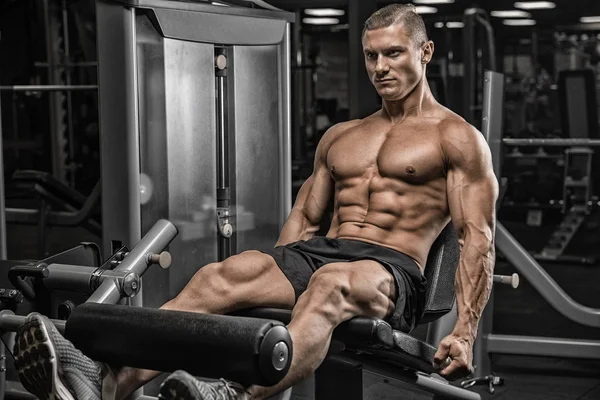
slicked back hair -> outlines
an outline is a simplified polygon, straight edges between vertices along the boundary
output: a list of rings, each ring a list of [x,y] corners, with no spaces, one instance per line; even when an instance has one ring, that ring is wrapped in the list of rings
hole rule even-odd
[[[428,39],[425,25],[421,16],[416,11],[414,4],[390,4],[374,12],[366,21],[363,27],[362,38],[367,30],[371,30],[388,27],[397,24],[402,24],[407,31],[408,35],[412,37],[414,44],[418,47],[422,46]]]

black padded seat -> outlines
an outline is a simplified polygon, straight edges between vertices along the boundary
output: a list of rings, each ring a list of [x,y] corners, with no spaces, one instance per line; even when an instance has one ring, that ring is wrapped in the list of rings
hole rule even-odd
[[[335,330],[333,336],[334,341],[342,342],[345,349],[352,352],[376,355],[379,360],[422,372],[431,373],[435,372],[433,365],[433,357],[437,349],[431,345],[412,336],[407,332],[396,331],[386,322],[380,319],[365,317],[356,317],[339,325]],[[427,282],[425,311],[420,323],[426,323],[436,320],[451,310],[455,300],[454,284],[456,271],[459,263],[459,246],[457,237],[451,222],[440,233],[430,250],[424,272]],[[291,319],[291,311],[287,310],[268,308],[255,308],[235,313],[240,315],[279,320],[287,324]]]

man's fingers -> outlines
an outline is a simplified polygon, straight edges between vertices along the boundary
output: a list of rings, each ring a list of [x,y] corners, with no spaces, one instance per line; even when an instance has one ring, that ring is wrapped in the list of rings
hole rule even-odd
[[[459,358],[454,360],[445,368],[438,373],[448,380],[451,381],[464,377],[472,373],[473,371],[464,361]]]
[[[439,345],[437,351],[434,356],[433,360],[434,364],[437,368],[440,368],[444,367],[446,362],[449,357],[449,346],[442,341]]]

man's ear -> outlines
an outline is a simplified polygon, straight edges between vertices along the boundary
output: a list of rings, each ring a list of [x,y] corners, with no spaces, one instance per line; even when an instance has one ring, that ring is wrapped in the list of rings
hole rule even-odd
[[[431,61],[434,51],[434,45],[433,41],[429,40],[422,46],[422,58],[421,60],[422,64],[427,64]]]

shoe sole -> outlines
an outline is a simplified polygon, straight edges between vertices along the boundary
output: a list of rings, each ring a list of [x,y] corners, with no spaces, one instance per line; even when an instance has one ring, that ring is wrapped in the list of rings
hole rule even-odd
[[[48,328],[40,315],[32,314],[26,318],[25,323],[18,329],[15,346],[15,367],[21,382],[25,389],[36,396],[41,400],[76,400],[61,380],[58,371],[58,360],[55,346]]]
[[[158,400],[201,400],[202,398],[192,382],[193,377],[187,375],[187,374],[179,372],[174,372],[161,384],[160,391],[158,395]]]

